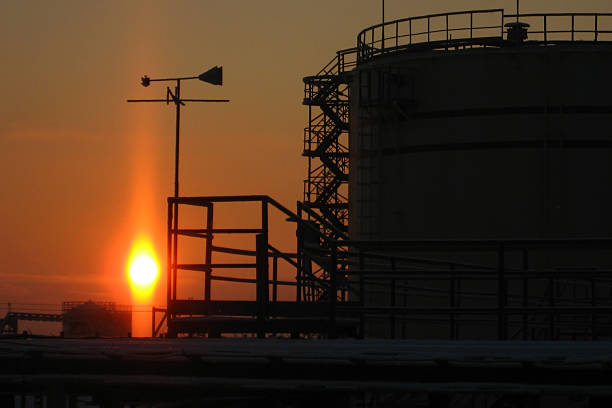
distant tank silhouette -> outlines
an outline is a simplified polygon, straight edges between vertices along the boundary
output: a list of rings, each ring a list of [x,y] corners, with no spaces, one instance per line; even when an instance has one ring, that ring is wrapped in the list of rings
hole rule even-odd
[[[114,303],[110,302],[98,302],[88,301],[86,302],[64,302],[63,307],[64,313],[62,323],[63,336],[67,338],[100,337],[130,337],[132,329],[132,312],[130,307],[126,306],[118,306]]]

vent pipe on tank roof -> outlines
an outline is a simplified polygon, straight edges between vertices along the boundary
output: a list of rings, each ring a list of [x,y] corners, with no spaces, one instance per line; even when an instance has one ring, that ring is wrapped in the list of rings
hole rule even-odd
[[[517,22],[506,23],[505,26],[507,29],[507,37],[508,41],[515,42],[513,43],[519,44],[523,43],[528,37],[528,29],[530,26],[529,24],[517,21]]]

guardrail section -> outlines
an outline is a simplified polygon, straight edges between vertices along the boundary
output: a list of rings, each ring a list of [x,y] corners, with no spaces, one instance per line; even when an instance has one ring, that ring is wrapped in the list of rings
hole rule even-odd
[[[577,41],[592,42],[612,42],[612,13],[547,13],[525,14],[505,14],[503,9],[487,9],[447,13],[405,18],[374,25],[361,31],[357,38],[357,63],[365,62],[376,56],[408,49],[429,49],[442,50],[494,46],[517,45],[505,37],[506,28],[513,23],[519,22],[528,24],[528,43],[536,43],[552,44]]]

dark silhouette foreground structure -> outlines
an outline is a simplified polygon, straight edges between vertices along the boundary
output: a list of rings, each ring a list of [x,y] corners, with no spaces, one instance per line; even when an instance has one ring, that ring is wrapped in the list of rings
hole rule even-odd
[[[168,238],[168,335],[240,333],[308,335],[454,340],[563,340],[606,339],[612,334],[612,238],[611,206],[612,142],[606,132],[611,117],[609,69],[612,65],[612,14],[533,14],[517,16],[495,9],[406,18],[371,27],[359,33],[356,48],[344,50],[316,75],[305,78],[304,104],[309,107],[309,119],[303,151],[309,162],[303,200],[294,213],[267,196],[183,197],[169,199]],[[215,210],[233,203],[252,203],[260,207],[256,228],[218,229],[214,220]],[[269,238],[269,218],[278,211],[297,226],[297,253],[282,253]],[[255,284],[256,301],[239,303],[213,299],[210,286],[215,280]],[[180,271],[201,271],[205,290],[200,300],[177,299]],[[202,263],[181,264],[179,236],[205,240]],[[204,213],[205,225],[179,229],[176,217],[179,207],[197,207]],[[255,248],[223,248],[212,241],[225,234],[248,236]],[[295,271],[296,281],[279,281],[276,276],[279,261]],[[274,296],[279,286],[296,287],[293,301],[280,301]],[[248,268],[256,273],[243,279],[222,272]],[[234,254],[245,262],[215,263],[221,254]]]
[[[167,338],[124,342],[11,341],[2,343],[3,385],[7,403],[28,394],[59,407],[82,393],[94,398],[92,405],[114,406],[137,402],[175,406],[291,406],[532,407],[600,407],[612,405],[612,341],[612,228],[610,106],[612,55],[612,14],[579,13],[506,15],[501,9],[431,15],[385,22],[361,31],[355,48],[343,50],[317,74],[305,78],[304,102],[310,114],[303,144],[309,167],[302,200],[294,212],[267,196],[173,197],[168,200],[167,309],[154,309],[153,335]],[[215,216],[224,205],[255,205],[256,224],[234,229],[217,226]],[[296,226],[296,252],[283,251],[270,237],[271,218],[279,215]],[[214,283],[250,285],[256,297],[253,301],[220,300],[215,296]],[[201,273],[204,287],[201,299],[182,299],[178,289],[185,272]],[[184,239],[203,240],[202,260],[190,264],[181,257]],[[179,225],[179,213],[194,209],[205,218],[202,225]],[[226,235],[237,236],[250,247],[227,247],[219,242]],[[212,339],[224,336],[255,336],[259,339]],[[280,279],[288,269],[296,279]]]
[[[169,339],[81,340],[4,340],[1,345],[0,404],[13,407],[13,393],[32,403],[37,400],[48,407],[78,406],[76,401],[90,401],[89,406],[117,407],[124,406],[195,407],[317,406],[488,407],[609,407],[612,390],[610,384],[612,372],[607,367],[612,359],[610,342],[429,342],[374,340],[322,340],[318,341],[238,339],[229,340]]]

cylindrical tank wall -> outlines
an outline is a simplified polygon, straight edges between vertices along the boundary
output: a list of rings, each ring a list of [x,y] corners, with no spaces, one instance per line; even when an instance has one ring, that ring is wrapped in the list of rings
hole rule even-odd
[[[561,46],[529,46],[392,54],[361,64],[352,72],[349,200],[350,215],[349,234],[353,240],[599,238],[610,238],[612,231],[612,79],[612,47],[577,43]],[[396,302],[409,307],[448,307],[450,282],[410,282],[410,292],[394,296]],[[612,267],[611,253],[583,254],[575,251],[570,255],[557,252],[541,252],[529,260],[530,266],[551,269],[569,266]],[[412,338],[447,338],[449,316],[442,316],[439,324],[431,317],[421,316],[409,322],[400,323],[396,330]],[[496,283],[467,282],[462,289],[466,293],[485,295],[462,297],[462,305],[495,307]],[[495,324],[466,323],[459,330],[465,338],[496,338]],[[481,254],[436,253],[438,259],[495,265],[495,256],[483,259]],[[388,337],[389,322],[369,320],[365,334],[376,337]],[[531,288],[529,305],[535,305],[550,289],[546,282]],[[365,299],[367,305],[390,306],[390,295],[380,292]],[[610,300],[608,289],[602,288],[601,302]],[[522,262],[518,255],[508,261],[516,267]],[[509,289],[520,294],[518,287]]]
[[[354,70],[351,91],[350,178],[349,187],[350,213],[350,236],[354,239],[384,239],[609,237],[612,230],[612,195],[610,189],[612,178],[612,82],[612,49],[583,45],[548,47],[529,47],[407,54],[378,58]]]

